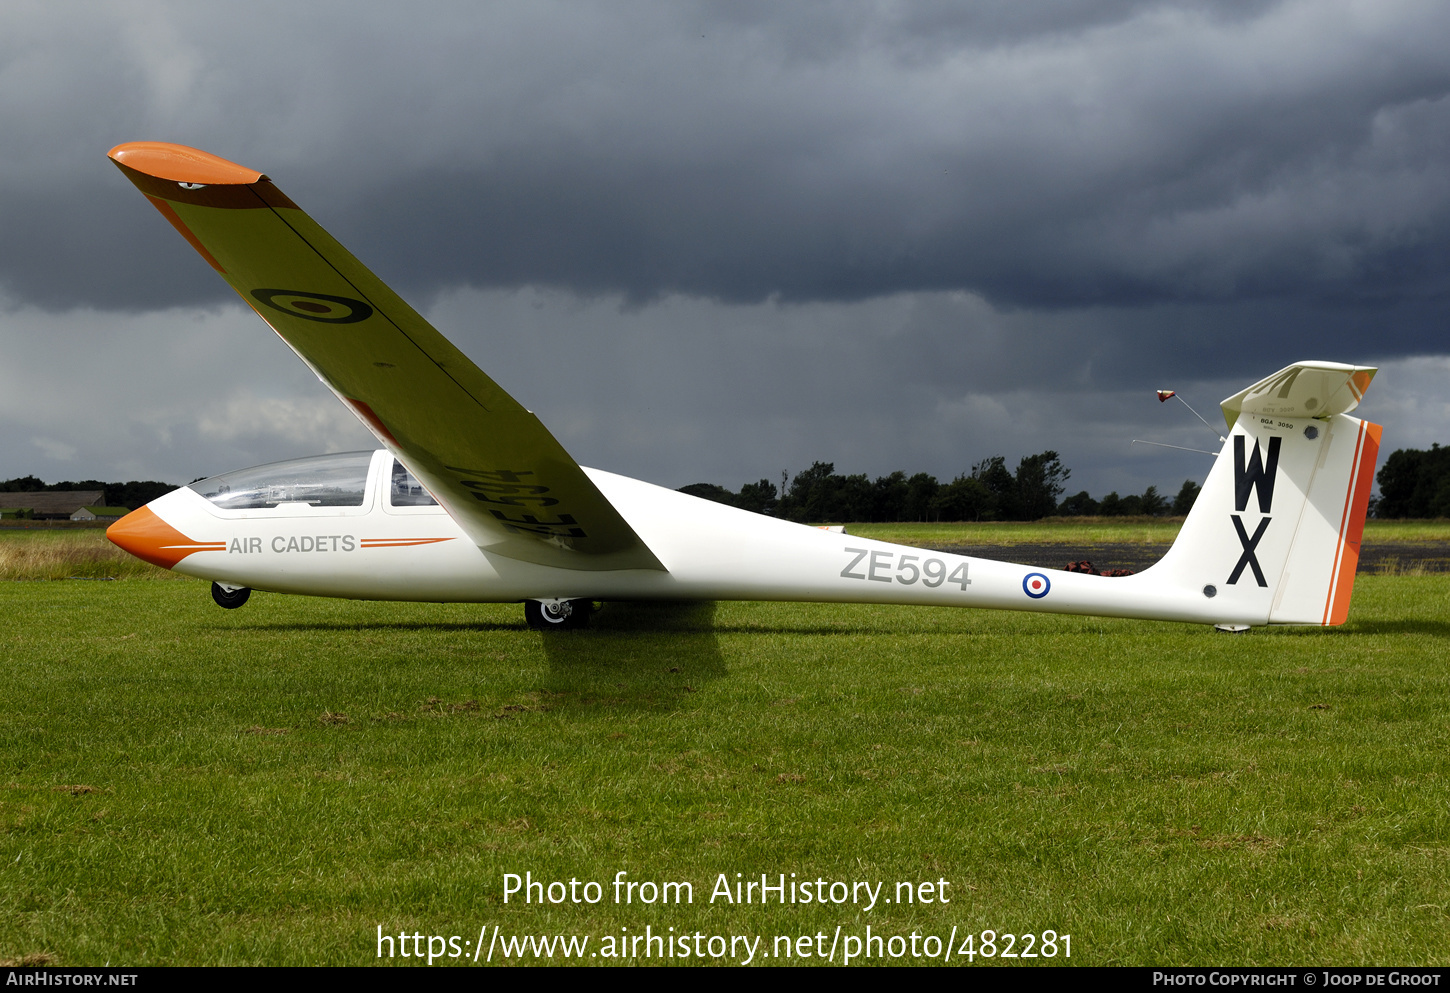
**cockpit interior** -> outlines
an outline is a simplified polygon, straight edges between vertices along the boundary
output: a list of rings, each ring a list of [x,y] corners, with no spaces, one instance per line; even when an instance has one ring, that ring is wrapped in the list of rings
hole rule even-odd
[[[385,450],[329,454],[260,465],[197,480],[188,485],[227,517],[239,511],[243,517],[306,514],[325,508],[335,511],[351,508],[361,513],[371,506],[370,494],[384,491],[384,509],[435,508],[435,512],[442,512],[435,499],[401,463]]]

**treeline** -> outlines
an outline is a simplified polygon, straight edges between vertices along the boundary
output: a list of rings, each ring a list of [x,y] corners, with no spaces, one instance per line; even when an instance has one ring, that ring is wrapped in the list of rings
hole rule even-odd
[[[1372,505],[1373,515],[1380,518],[1450,518],[1450,448],[1442,448],[1436,443],[1428,450],[1400,449],[1391,454],[1377,474],[1381,494]]]
[[[1070,473],[1056,452],[1051,450],[1020,459],[1015,472],[1007,468],[1003,456],[994,456],[973,465],[970,471],[945,484],[926,472],[908,476],[900,470],[873,480],[864,474],[838,475],[833,463],[817,462],[791,479],[783,472],[780,489],[768,478],[744,485],[737,494],[718,484],[698,483],[679,488],[681,492],[752,511],[795,521],[908,522],[963,521],[1028,521],[1056,515],[1114,516],[1187,514],[1200,488],[1189,480],[1171,501],[1151,486],[1141,495],[1119,496],[1115,491],[1096,501],[1086,491],[1061,499]]]
[[[104,491],[103,506],[124,507],[133,510],[178,487],[174,484],[152,481],[134,481],[108,483],[96,480],[68,481],[48,484],[33,476],[24,476],[0,482],[0,492],[71,491],[87,491],[100,490]]]

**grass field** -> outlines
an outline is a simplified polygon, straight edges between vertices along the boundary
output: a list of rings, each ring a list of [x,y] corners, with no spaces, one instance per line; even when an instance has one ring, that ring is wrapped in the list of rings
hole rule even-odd
[[[102,529],[37,529],[0,529],[0,580],[39,580],[125,578],[172,578],[172,573],[129,555],[108,541]]]
[[[517,606],[442,606],[325,601],[257,593],[241,611],[216,609],[201,582],[0,582],[0,762],[0,960],[67,964],[376,963],[378,930],[476,940],[482,925],[520,934],[616,936],[658,933],[761,936],[768,956],[778,935],[948,935],[983,931],[1071,934],[1072,964],[1444,964],[1450,865],[1446,644],[1450,577],[1360,577],[1349,624],[1338,630],[1273,629],[1233,637],[1183,625],[939,609],[775,604],[607,605],[590,632],[532,633]],[[736,906],[708,899],[719,874],[875,882],[949,881],[950,903]],[[599,904],[503,904],[503,874],[531,872],[535,879],[605,883]],[[691,881],[692,905],[614,905],[608,883],[623,869],[633,881]]]

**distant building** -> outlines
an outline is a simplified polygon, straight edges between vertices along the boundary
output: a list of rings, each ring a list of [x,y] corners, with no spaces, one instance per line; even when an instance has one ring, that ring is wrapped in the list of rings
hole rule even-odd
[[[31,509],[33,519],[65,520],[71,519],[75,513],[86,507],[103,506],[104,491],[31,491],[27,492],[0,492],[0,509]]]
[[[113,522],[118,520],[130,512],[128,508],[122,507],[88,506],[78,510],[69,517],[71,521],[92,521]]]

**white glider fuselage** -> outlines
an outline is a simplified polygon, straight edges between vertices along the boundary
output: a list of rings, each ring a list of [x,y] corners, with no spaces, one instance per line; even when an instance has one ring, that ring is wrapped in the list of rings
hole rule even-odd
[[[183,487],[149,504],[147,511],[167,527],[143,537],[124,520],[110,529],[116,543],[181,573],[231,586],[277,592],[363,599],[447,602],[515,602],[528,599],[590,600],[688,599],[847,602],[973,607],[1254,626],[1269,623],[1340,623],[1347,605],[1358,549],[1358,537],[1340,534],[1366,479],[1366,422],[1339,414],[1329,420],[1241,417],[1206,483],[1180,540],[1156,566],[1130,577],[1104,577],[925,550],[769,518],[598,469],[584,471],[666,568],[595,570],[550,567],[480,548],[440,506],[395,506],[389,481],[401,470],[386,449],[372,453],[357,507],[325,507],[296,502],[243,510],[221,509],[195,488]],[[1285,509],[1283,525],[1271,530],[1269,515],[1251,519],[1249,529],[1263,534],[1249,555],[1231,527],[1235,494],[1244,496],[1245,516],[1265,482],[1240,494],[1246,466],[1232,455],[1237,437],[1259,451],[1256,433],[1274,427],[1269,502]],[[1289,571],[1300,574],[1298,601]]]
[[[1171,596],[1156,608],[1143,597],[1155,587],[1147,576],[1104,578],[932,551],[796,524],[718,504],[627,477],[589,468],[585,471],[667,568],[598,571],[555,568],[480,549],[441,507],[392,507],[383,482],[391,453],[377,452],[362,507],[345,509],[294,504],[271,510],[221,511],[194,490],[183,487],[147,505],[151,511],[189,539],[165,546],[187,554],[171,566],[174,571],[227,585],[274,592],[363,599],[444,602],[515,602],[522,599],[665,600],[768,600],[966,606],[1161,618],[1172,620],[1250,623],[1251,618],[1228,617],[1208,604],[1196,613]],[[125,535],[113,530],[112,538],[125,545]],[[1041,584],[1028,589],[1028,576]]]

